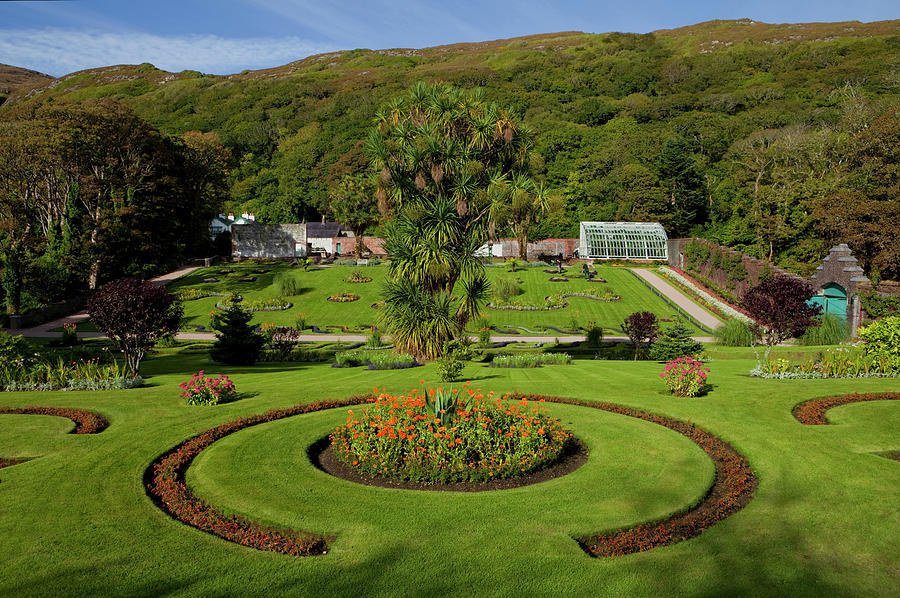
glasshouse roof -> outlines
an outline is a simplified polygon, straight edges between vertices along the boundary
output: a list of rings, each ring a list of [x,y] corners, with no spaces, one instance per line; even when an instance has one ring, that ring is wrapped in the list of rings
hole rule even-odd
[[[660,223],[636,222],[580,222],[580,236],[579,257],[590,259],[627,259],[650,260],[668,260],[666,232]]]

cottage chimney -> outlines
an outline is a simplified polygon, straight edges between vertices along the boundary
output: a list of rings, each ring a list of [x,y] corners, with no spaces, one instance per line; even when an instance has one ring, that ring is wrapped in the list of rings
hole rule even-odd
[[[249,213],[248,218],[249,220],[254,221],[255,221],[255,216],[253,213]]]
[[[227,217],[231,220],[234,220],[234,215],[233,213],[229,213]]]

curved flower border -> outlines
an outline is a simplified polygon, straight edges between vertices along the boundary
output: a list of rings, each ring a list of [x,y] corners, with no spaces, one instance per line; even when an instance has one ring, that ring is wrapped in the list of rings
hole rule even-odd
[[[694,424],[637,409],[604,402],[594,402],[578,399],[519,393],[513,393],[509,398],[513,400],[523,399],[583,406],[632,417],[660,425],[679,433],[691,440],[712,459],[716,470],[715,481],[705,496],[697,505],[661,521],[644,523],[630,528],[575,539],[587,554],[594,557],[621,556],[672,544],[695,537],[713,525],[742,509],[750,502],[757,486],[757,480],[746,458],[725,441]]]
[[[81,409],[32,406],[18,408],[10,407],[0,407],[0,414],[21,414],[54,416],[67,418],[74,422],[75,426],[69,433],[76,434],[97,434],[106,429],[110,423],[105,417],[95,412]]]
[[[900,400],[900,393],[868,393],[862,394],[856,393],[813,399],[802,402],[794,406],[792,414],[802,425],[827,425],[831,423],[827,417],[827,411],[834,407],[852,403],[883,400]]]
[[[232,420],[183,442],[156,459],[145,471],[145,489],[152,501],[174,519],[223,539],[260,550],[279,552],[295,556],[327,555],[327,544],[332,538],[310,532],[264,527],[243,517],[224,515],[194,495],[185,483],[185,473],[196,456],[217,440],[248,427],[306,413],[364,403],[374,396],[370,394],[273,410],[262,414]],[[637,418],[666,427],[687,437],[713,460],[716,470],[715,481],[703,499],[695,506],[662,521],[646,523],[622,530],[575,539],[588,555],[596,557],[620,556],[672,544],[695,537],[711,526],[745,507],[752,497],[758,482],[746,458],[727,443],[706,430],[687,422],[620,405],[569,398],[519,393],[511,393],[509,400],[524,399],[588,407]]]
[[[245,428],[297,415],[328,409],[357,405],[366,402],[373,395],[361,395],[340,400],[322,401],[280,409],[274,409],[259,415],[245,417],[229,421],[217,427],[205,431],[181,443],[156,459],[144,473],[146,492],[153,502],[175,520],[228,541],[265,551],[279,552],[295,556],[326,555],[328,538],[311,532],[265,527],[243,517],[225,515],[195,496],[185,482],[185,473],[196,456],[216,441]]]

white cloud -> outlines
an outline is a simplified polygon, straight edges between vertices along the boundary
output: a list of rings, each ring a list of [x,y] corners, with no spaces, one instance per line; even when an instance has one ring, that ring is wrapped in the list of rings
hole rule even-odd
[[[62,29],[34,29],[30,30],[0,30],[0,62],[31,69],[58,76],[82,69],[117,64],[136,64],[149,62],[162,69],[175,72],[187,69],[216,74],[230,74],[246,69],[274,67],[314,54],[332,51],[336,48],[295,37],[267,38],[226,38],[214,35],[163,36],[144,33],[85,32]]]

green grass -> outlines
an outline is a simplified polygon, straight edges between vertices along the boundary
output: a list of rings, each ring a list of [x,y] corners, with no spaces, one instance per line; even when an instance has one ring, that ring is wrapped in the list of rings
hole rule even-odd
[[[298,312],[305,312],[307,325],[344,327],[357,332],[378,322],[380,312],[370,306],[380,300],[381,285],[388,272],[387,266],[361,268],[354,266],[339,266],[314,269],[308,272],[279,265],[263,266],[272,270],[265,274],[253,274],[256,264],[234,264],[223,267],[235,274],[219,274],[222,266],[198,270],[174,282],[169,288],[174,292],[183,288],[207,288],[222,292],[238,292],[246,301],[279,297],[277,277],[293,277],[300,291],[298,295],[285,298],[293,303],[291,310],[255,313],[252,322],[257,323],[268,322],[278,325],[292,325]],[[522,326],[539,334],[558,336],[558,332],[542,330],[544,325],[570,330],[574,319],[581,327],[593,320],[603,327],[606,334],[622,334],[621,324],[625,317],[636,311],[650,311],[665,319],[676,318],[670,308],[623,268],[598,266],[598,276],[605,279],[623,298],[619,302],[603,302],[577,297],[568,298],[568,308],[549,311],[501,311],[484,308],[490,323],[499,327]],[[516,298],[527,303],[541,304],[546,296],[557,293],[604,288],[604,283],[587,283],[577,277],[563,283],[549,282],[550,274],[544,273],[542,268],[527,268],[511,274],[500,266],[487,268],[489,281],[513,276],[521,279],[522,293]],[[209,297],[184,303],[186,329],[192,330],[198,325],[208,326],[209,313],[221,298]],[[360,295],[360,300],[348,303],[331,303],[326,300],[328,296],[340,292],[350,292]],[[368,283],[347,283],[343,280],[357,269],[374,279]],[[238,278],[256,275],[256,282],[240,283]],[[218,277],[219,283],[203,283],[202,279]],[[705,334],[689,324],[694,334]],[[576,273],[572,267],[567,272]]]
[[[243,430],[211,446],[187,473],[196,493],[219,507],[268,523],[336,535],[328,555],[300,559],[240,547],[174,522],[153,505],[144,493],[141,476],[155,457],[191,435],[235,417],[302,402],[367,392],[377,385],[400,392],[437,379],[434,365],[396,372],[330,368],[327,364],[263,364],[229,369],[209,361],[205,353],[196,348],[165,350],[146,361],[147,387],[128,391],[1,394],[0,404],[93,408],[111,419],[111,427],[98,436],[69,436],[70,422],[53,417],[0,415],[0,457],[35,457],[32,461],[0,470],[0,596],[161,595],[392,595],[713,596],[897,596],[900,540],[896,532],[896,490],[900,485],[900,467],[876,454],[899,449],[900,409],[891,401],[842,406],[830,412],[831,426],[803,427],[789,415],[793,404],[811,398],[849,392],[900,391],[899,380],[778,381],[749,379],[753,356],[743,348],[716,348],[710,380],[714,390],[701,399],[677,399],[665,394],[657,363],[578,361],[565,368],[495,369],[469,363],[462,375],[484,390],[537,392],[609,401],[695,422],[731,443],[748,458],[760,481],[750,506],[690,541],[624,557],[591,560],[570,536],[617,528],[660,517],[698,501],[711,481],[711,464],[697,447],[672,431],[627,417],[569,406],[549,407],[591,447],[589,463],[568,476],[520,489],[470,494],[405,491],[360,486],[328,476],[307,463],[305,448],[345,418],[341,410],[299,416]],[[213,375],[226,372],[236,383],[242,400],[216,407],[191,407],[179,400],[177,384],[201,368]]]

